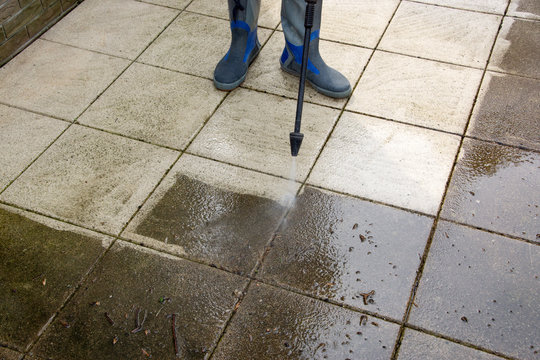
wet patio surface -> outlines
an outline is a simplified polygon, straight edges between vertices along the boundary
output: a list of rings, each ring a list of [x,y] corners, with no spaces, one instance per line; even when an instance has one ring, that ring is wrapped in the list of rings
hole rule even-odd
[[[334,101],[307,87],[303,127],[306,137],[296,162],[290,158],[288,136],[293,126],[297,79],[280,71],[278,61],[283,45],[278,0],[262,0],[259,35],[263,48],[242,87],[229,93],[215,90],[211,72],[229,46],[226,2],[198,0],[86,0],[0,71],[0,360],[107,359],[540,359],[540,42],[540,8],[534,0],[325,0],[320,50],[327,62],[344,73],[355,87],[351,99]]]

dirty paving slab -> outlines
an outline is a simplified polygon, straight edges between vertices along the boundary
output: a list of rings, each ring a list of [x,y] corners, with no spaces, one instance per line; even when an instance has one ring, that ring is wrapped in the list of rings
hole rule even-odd
[[[538,335],[540,331],[540,310],[538,303],[540,284],[540,246],[442,221],[438,226],[412,308],[409,323],[424,329],[511,357],[526,360],[538,359],[539,354]]]
[[[264,251],[264,247],[271,239],[284,215],[288,205],[298,190],[299,184],[274,177],[188,155],[184,155],[171,171],[121,236],[150,247],[189,258],[244,275],[249,274]]]
[[[216,342],[236,301],[238,295],[247,283],[246,279],[224,272],[140,247],[119,240],[105,256],[77,294],[62,311],[44,334],[33,350],[36,355],[59,360],[112,359],[125,358],[134,359],[151,357],[157,359],[203,359]]]
[[[466,139],[463,146],[447,192],[441,215],[445,219],[452,220],[501,233],[519,237],[540,243],[540,230],[539,226],[540,210],[540,153],[523,150],[512,147],[498,145],[481,141]]]
[[[118,234],[178,156],[177,152],[78,125],[73,125],[0,196],[1,200],[9,203],[111,234]]]
[[[19,353],[10,349],[2,347],[0,347],[0,359],[3,360],[21,360],[23,356],[23,354],[21,353]]]
[[[532,79],[519,76],[490,72],[486,72],[477,102],[472,116],[467,135],[478,138],[540,151],[540,102],[538,98],[540,91],[540,80]]]
[[[231,359],[309,359],[389,359],[399,330],[398,325],[358,313],[317,300],[259,283],[254,281],[225,333],[212,358],[218,360]]]
[[[419,264],[433,224],[433,219],[365,201],[307,187],[299,197],[278,233],[257,277],[283,286],[289,286],[309,295],[373,312],[400,321],[404,314]]]
[[[43,217],[0,205],[0,288],[0,313],[2,317],[0,324],[0,343],[23,351],[35,340],[39,333],[77,287],[84,276],[112,242],[112,238],[94,233]]]

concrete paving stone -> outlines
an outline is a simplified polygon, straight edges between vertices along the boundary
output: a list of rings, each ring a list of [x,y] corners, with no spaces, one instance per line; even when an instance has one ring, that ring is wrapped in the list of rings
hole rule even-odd
[[[42,36],[46,39],[87,49],[99,51],[108,54],[135,59],[140,53],[179,12],[176,10],[131,0],[109,0],[105,2],[98,0],[86,0]]]
[[[348,105],[347,109],[450,132],[463,134],[483,72],[479,70],[425,60],[390,53],[376,52],[361,79]]]
[[[211,115],[224,97],[225,93],[217,90],[211,81],[192,76],[140,64],[134,64],[78,119],[80,123],[147,141],[158,145],[162,145],[178,149],[183,149]]]
[[[381,314],[400,321],[403,317],[424,249],[433,223],[433,219],[372,203],[307,187],[298,199],[277,236],[260,272],[260,278],[282,285],[291,286],[305,293]],[[369,294],[373,290],[373,295],[364,299],[361,294]]]
[[[444,339],[432,336],[410,329],[406,329],[404,335],[400,349],[398,359],[401,360],[431,360],[435,359],[442,360],[468,360],[472,359],[479,360],[502,360],[502,358],[454,343]]]
[[[150,247],[218,266],[240,274],[248,274],[254,268],[266,245],[277,229],[287,207],[299,188],[299,184],[274,177],[184,154],[156,191],[130,224],[122,236]]]
[[[0,312],[2,319],[0,326],[0,343],[9,345],[22,351],[33,341],[55,313],[72,293],[97,259],[111,243],[112,238],[97,234],[46,218],[0,205],[0,276]]]
[[[17,352],[9,349],[8,348],[0,347],[0,360],[19,360],[22,358],[23,354]]]
[[[298,94],[299,78],[284,72],[280,66],[279,59],[283,51],[285,44],[284,38],[282,32],[275,32],[269,41],[262,50],[258,58],[251,66],[246,79],[244,86],[253,89],[293,98],[297,98]],[[351,82],[351,86],[354,86],[361,74],[371,54],[371,50],[361,48],[353,46],[324,41],[320,41],[320,51],[323,58],[328,64],[341,72]],[[346,101],[345,99],[334,99],[323,95],[318,92],[308,84],[305,90],[305,101],[339,108],[343,107]]]
[[[143,54],[140,58],[141,62],[183,72],[194,75],[212,79],[216,65],[227,52],[230,45],[230,26],[228,21],[186,12],[180,15],[152,44]],[[259,29],[258,34],[259,40],[262,44],[271,34],[271,30]]]
[[[323,39],[336,41],[373,48],[376,46],[399,3],[399,0],[367,0],[363,1],[351,0],[326,0],[323,4],[323,12],[321,30],[321,35]]]
[[[437,213],[454,160],[457,153],[460,141],[459,137],[434,131],[351,113],[345,112],[339,121],[331,137],[327,143],[308,180],[309,184],[398,206],[432,215]]]
[[[502,143],[540,150],[540,102],[537,97],[540,92],[540,80],[530,79],[522,77],[497,73],[487,72],[483,82],[467,134],[478,138],[496,141]]]
[[[436,5],[446,6],[461,9],[485,12],[502,15],[505,11],[509,0],[414,0],[414,1]]]
[[[540,154],[533,152],[472,140],[465,140],[458,162],[448,189],[441,216],[446,219],[457,221],[482,228],[520,237],[534,241],[540,242],[540,232],[538,227],[540,210],[540,184],[538,180],[540,176]]]
[[[540,19],[540,3],[535,0],[511,0],[508,11],[508,15],[512,16],[528,18],[535,19]]]
[[[379,48],[404,54],[469,66],[483,68],[487,61],[500,24],[501,16],[409,2],[402,2],[386,33],[383,38]]]
[[[80,126],[73,125],[33,164],[0,196],[1,200],[29,209],[89,227],[114,234],[118,233],[157,184],[160,179],[178,156],[176,152]]]
[[[296,111],[296,101],[276,96],[242,89],[238,89],[226,99],[188,149],[189,152],[195,154],[279,176],[303,181],[306,177],[327,137],[339,115],[340,111],[312,104],[304,104],[302,131],[305,136],[300,153],[296,159],[291,158],[289,135],[294,128],[294,123]]]
[[[118,241],[106,255],[81,289],[62,311],[44,334],[33,350],[39,356],[58,360],[87,359],[143,359],[151,357],[155,359],[203,359],[217,340],[236,301],[236,294],[244,288],[248,280],[231,274],[126,243]],[[176,333],[178,355],[174,353],[173,325]]]
[[[214,0],[195,0],[188,6],[187,10],[202,14],[222,18],[220,19],[229,20],[228,1],[221,1],[217,2]],[[274,29],[280,23],[281,1],[279,0],[267,0],[261,2],[261,6],[259,16],[258,25],[264,27]]]
[[[253,283],[214,354],[213,359],[348,359],[390,359],[399,327],[393,324],[320,301],[258,283]]]
[[[517,19],[506,17],[504,21],[496,43],[493,52],[488,69],[540,79],[540,69],[538,65],[540,61],[540,22],[534,21]]]
[[[523,242],[445,222],[439,222],[438,227],[423,274],[410,318],[410,323],[462,341],[512,357],[522,359],[538,359],[538,334],[540,330],[540,309],[538,305],[538,296],[540,268],[540,247]]]
[[[165,6],[177,9],[182,10],[189,4],[191,0],[144,0],[144,2],[159,5]]]
[[[72,121],[77,116],[128,66],[129,61],[38,39],[14,59],[0,69],[0,102],[21,107]]]
[[[0,105],[0,191],[14,179],[69,125],[68,123],[2,105]]]

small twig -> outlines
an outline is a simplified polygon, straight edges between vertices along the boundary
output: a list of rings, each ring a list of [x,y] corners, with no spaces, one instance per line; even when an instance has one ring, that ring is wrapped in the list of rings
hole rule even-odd
[[[140,309],[138,309],[137,314],[137,324],[136,322],[137,327],[130,332],[132,333],[136,333],[140,332],[143,328],[144,323],[147,317],[147,310],[144,311],[144,316],[142,321],[140,321]]]
[[[373,290],[368,293],[363,293],[359,294],[361,295],[363,299],[364,305],[368,305],[368,301],[373,299],[370,298],[375,294],[375,291]]]
[[[172,314],[172,331],[174,347],[175,354],[177,357],[180,356],[179,349],[178,351],[178,346],[176,330],[176,314]]]
[[[111,326],[114,326],[115,324],[113,320],[111,318],[107,312],[105,312],[104,315],[107,320]]]

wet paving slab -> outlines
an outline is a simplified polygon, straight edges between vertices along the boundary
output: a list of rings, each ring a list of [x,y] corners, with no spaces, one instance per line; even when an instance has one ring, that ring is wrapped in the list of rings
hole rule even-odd
[[[307,187],[298,199],[277,236],[258,276],[266,281],[283,286],[288,286],[310,295],[374,312],[400,321],[404,315],[418,267],[433,223],[433,219],[384,206]]]
[[[62,223],[0,205],[0,288],[0,343],[24,351],[28,345],[32,343],[48,322],[72,293],[99,257],[111,243],[112,238],[96,234]]]
[[[495,141],[501,143],[519,146],[540,151],[540,102],[537,97],[540,92],[540,80],[505,74],[487,72],[480,90],[479,99],[472,116],[470,126],[467,134],[478,138]]]
[[[250,287],[238,310],[227,329],[214,354],[213,359],[350,359],[390,359],[399,328],[398,325],[358,313],[307,297],[255,282]]]
[[[0,360],[18,360],[22,359],[23,355],[23,354],[17,352],[7,348],[0,347]]]
[[[409,321],[412,324],[473,345],[519,359],[538,359],[540,349],[537,336],[540,332],[540,310],[538,303],[540,284],[540,246],[445,222],[440,222],[437,229],[418,290]]]
[[[125,231],[122,236],[144,245],[216,266],[240,274],[249,274],[262,254],[265,246],[271,239],[284,215],[289,201],[296,194],[299,184],[274,177],[188,155],[184,155]]]
[[[55,143],[14,182],[0,196],[3,201],[80,225],[112,234],[118,234],[143,202],[178,156],[177,152],[77,125],[72,125]]]
[[[117,241],[85,283],[44,334],[33,350],[36,355],[46,358],[63,359],[117,359],[121,358],[138,359],[152,358],[159,359],[203,359],[216,342],[235,304],[238,294],[247,285],[247,280],[225,272],[162,254],[121,241]]]
[[[453,175],[442,210],[441,217],[447,219],[502,233],[519,237],[533,241],[540,242],[540,231],[538,226],[540,213],[540,184],[538,180],[540,176],[540,154],[530,151],[473,140],[465,140],[456,168]]]
[[[503,358],[451,342],[447,340],[433,336],[410,329],[406,329],[404,335],[397,360],[430,360],[434,359],[441,360],[468,360],[472,359],[479,360],[502,360]]]
[[[503,22],[501,30],[495,44],[488,69],[498,71],[540,79],[540,68],[538,64],[540,61],[540,22],[506,17]]]

